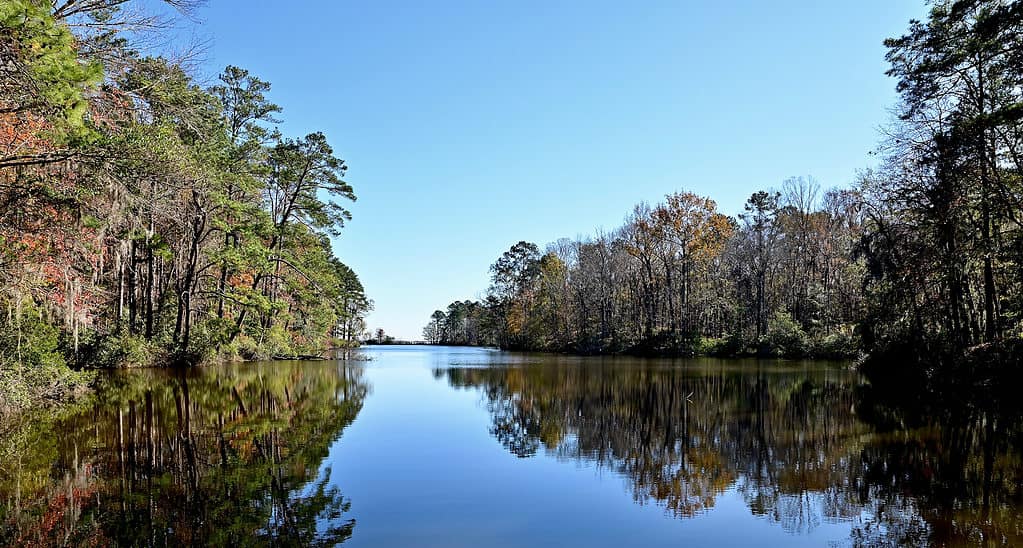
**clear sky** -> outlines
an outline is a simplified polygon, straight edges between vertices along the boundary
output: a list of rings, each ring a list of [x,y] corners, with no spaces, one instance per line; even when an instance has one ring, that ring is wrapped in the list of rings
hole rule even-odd
[[[923,0],[797,1],[428,1],[212,1],[198,12],[197,34],[212,40],[201,69],[210,76],[231,63],[273,83],[271,99],[284,107],[282,131],[294,137],[320,129],[349,166],[348,177],[359,198],[350,208],[355,217],[334,244],[338,257],[355,269],[377,306],[368,323],[401,338],[418,339],[430,313],[456,300],[478,297],[489,283],[488,265],[517,240],[545,243],[616,227],[638,201],[654,202],[680,188],[715,198],[724,213],[736,214],[752,191],[777,186],[789,176],[812,175],[825,187],[849,184],[858,170],[872,165],[871,151],[895,101],[894,82],[885,76],[883,39],[903,33],[909,19],[925,15]]]

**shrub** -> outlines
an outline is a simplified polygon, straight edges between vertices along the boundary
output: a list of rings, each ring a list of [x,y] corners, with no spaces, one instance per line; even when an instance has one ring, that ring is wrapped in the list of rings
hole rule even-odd
[[[256,341],[249,336],[241,333],[232,344],[238,357],[244,360],[254,360],[267,358],[261,351]]]
[[[698,355],[703,355],[725,357],[733,357],[747,355],[749,352],[749,341],[741,331],[735,331],[723,337],[715,338],[702,338],[696,345],[695,350]]]
[[[0,323],[0,411],[16,411],[41,400],[58,400],[90,381],[90,375],[72,371],[68,366],[60,344],[60,330],[46,319],[31,300],[27,299],[21,302],[20,310],[7,322]]]
[[[294,355],[294,350],[292,345],[291,334],[281,326],[275,324],[266,332],[265,353],[266,357],[271,358],[277,356],[290,356]]]
[[[783,357],[805,357],[809,348],[809,339],[806,333],[798,323],[786,312],[777,312],[769,322],[767,332],[760,342],[759,347],[759,353],[766,356]]]
[[[154,344],[137,335],[128,333],[103,335],[93,331],[83,334],[77,357],[79,365],[94,368],[141,367],[153,365],[156,355]]]
[[[842,359],[855,358],[860,354],[861,348],[861,344],[858,336],[849,327],[832,333],[819,337],[813,339],[809,353],[816,358],[835,359]]]

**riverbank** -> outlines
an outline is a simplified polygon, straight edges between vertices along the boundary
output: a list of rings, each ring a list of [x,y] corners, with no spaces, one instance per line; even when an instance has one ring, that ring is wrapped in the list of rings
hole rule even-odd
[[[48,410],[74,403],[90,393],[95,376],[91,371],[74,371],[68,369],[61,371],[51,371],[47,375],[20,373],[6,370],[0,371],[0,425],[8,422],[33,409],[41,409]]]
[[[230,64],[214,78],[194,79],[184,59],[170,60],[161,51],[173,42],[174,10],[151,10],[154,6],[127,7],[125,2],[67,2],[61,9],[44,1],[0,2],[0,57],[9,69],[0,73],[0,260],[0,406],[12,412],[58,404],[89,388],[89,369],[171,365],[312,355],[339,342],[354,342],[372,305],[357,274],[334,253],[331,241],[353,217],[345,207],[357,198],[353,186],[343,178],[348,167],[322,131],[290,136],[271,129],[284,122],[270,96],[271,83]],[[136,21],[154,33],[140,41]],[[102,21],[102,33],[80,22]]]
[[[215,350],[195,351],[184,354],[132,335],[82,338],[77,351],[66,346],[56,330],[43,322],[33,322],[16,339],[15,352],[0,355],[0,423],[16,421],[23,415],[34,410],[50,411],[74,404],[93,391],[97,371],[121,369],[189,367],[203,367],[244,362],[298,360],[326,360],[328,354],[343,349],[339,348],[317,351],[308,349],[297,351],[279,346],[260,346],[246,336],[237,337],[236,342]]]
[[[825,334],[808,334],[801,330],[791,329],[771,331],[759,340],[752,340],[736,335],[715,338],[707,337],[673,337],[667,334],[657,337],[635,341],[600,340],[556,346],[539,346],[520,341],[510,341],[503,344],[474,344],[463,341],[438,341],[434,344],[446,346],[489,347],[504,350],[538,352],[584,356],[609,355],[670,358],[693,357],[849,360],[862,358],[865,354],[861,340],[851,329]]]

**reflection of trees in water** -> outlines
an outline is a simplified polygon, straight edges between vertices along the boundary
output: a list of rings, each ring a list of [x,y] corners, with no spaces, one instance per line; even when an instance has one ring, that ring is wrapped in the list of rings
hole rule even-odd
[[[560,458],[593,461],[613,469],[629,479],[633,495],[638,502],[656,501],[677,516],[689,516],[713,506],[716,496],[736,482],[759,514],[774,514],[783,522],[800,511],[780,495],[810,491],[842,471],[828,458],[833,452],[856,439],[863,430],[851,415],[853,378],[847,374],[832,373],[833,379],[810,380],[796,374],[740,374],[723,372],[696,375],[679,368],[544,366],[447,370],[454,385],[483,387],[494,419],[492,433],[517,456],[530,456],[541,449]],[[835,518],[849,512],[844,506],[835,510]]]
[[[624,476],[637,502],[654,501],[676,517],[691,516],[713,506],[717,495],[733,486],[753,512],[779,523],[788,532],[807,532],[826,522],[849,521],[854,544],[955,542],[977,537],[1019,539],[1013,528],[1019,520],[1021,486],[1018,459],[1006,453],[993,477],[1001,492],[989,507],[1000,511],[980,512],[984,480],[978,468],[984,451],[951,454],[946,441],[970,435],[954,428],[877,433],[860,420],[855,410],[863,405],[859,377],[845,371],[778,369],[741,370],[712,367],[693,370],[631,366],[585,365],[555,362],[536,366],[447,369],[450,384],[483,389],[493,418],[492,434],[513,453],[526,458],[541,451],[558,458],[595,462]],[[974,429],[973,448],[981,443]]]
[[[870,519],[858,532],[864,545],[877,544],[877,536],[906,545],[944,544],[949,545],[1023,545],[1023,477],[1018,448],[1007,448],[988,463],[985,459],[983,425],[960,423],[954,426],[920,428],[910,432],[896,431],[877,435],[875,440],[861,452],[858,477],[861,500],[869,501]]]
[[[859,404],[860,414],[887,432],[862,455],[864,481],[872,487],[871,497],[893,507],[902,499],[912,498],[930,527],[930,539],[952,544],[1023,545],[1023,461],[1020,457],[1023,446],[1023,400],[1017,392],[1023,380],[1023,344],[1007,341],[1003,344],[977,345],[963,355],[950,355],[939,349],[924,355],[916,347],[896,348],[866,362],[863,368],[871,383],[861,391]],[[890,512],[877,521],[892,521],[891,529],[908,529],[907,538],[920,538],[899,514]]]
[[[5,515],[0,509],[1,537],[17,543],[69,544],[106,543],[153,545],[166,543],[233,545],[244,544],[301,545],[336,544],[351,536],[355,521],[343,518],[350,504],[330,482],[330,468],[320,469],[331,445],[358,414],[368,390],[360,368],[328,364],[273,363],[172,373],[160,370],[131,371],[109,377],[99,392],[100,405],[52,424],[54,436],[42,433],[25,454],[30,457],[46,443],[54,448],[0,484],[0,492],[10,503]]]

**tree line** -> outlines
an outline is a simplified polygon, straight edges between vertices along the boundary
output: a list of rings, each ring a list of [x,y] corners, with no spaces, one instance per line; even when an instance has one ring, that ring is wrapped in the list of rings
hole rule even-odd
[[[39,386],[55,393],[73,382],[67,366],[166,361],[194,362],[220,355],[250,358],[312,354],[332,346],[354,344],[365,327],[361,320],[371,305],[356,274],[331,252],[330,240],[351,217],[344,204],[356,199],[352,186],[343,179],[347,168],[320,132],[288,137],[278,130],[280,107],[269,100],[270,84],[240,68],[228,65],[213,86],[200,85],[186,69],[188,60],[146,55],[143,37],[169,27],[167,20],[125,0],[67,1],[10,0],[0,3],[0,247],[0,386]],[[189,15],[194,4],[180,0],[165,0],[170,8]],[[31,396],[23,390],[6,391],[11,399]]]
[[[492,283],[485,300],[452,303],[446,311],[435,311],[425,332],[428,341],[459,344],[494,344],[509,348],[594,353],[628,352],[666,354],[705,352],[804,354],[844,354],[850,351],[851,328],[862,305],[858,290],[862,262],[852,256],[851,249],[863,229],[855,192],[844,190],[823,191],[811,177],[786,180],[781,192],[754,192],[737,218],[720,213],[714,200],[689,192],[670,193],[661,204],[638,204],[620,228],[583,239],[557,241],[542,251],[534,243],[518,242],[491,265]]]
[[[702,353],[801,356],[844,356],[866,351],[881,364],[912,358],[905,370],[920,373],[966,364],[980,348],[1019,361],[1023,323],[1023,28],[1023,2],[1000,0],[935,1],[925,21],[911,21],[905,35],[885,41],[890,76],[896,78],[900,101],[878,153],[882,159],[878,167],[860,174],[851,186],[824,191],[809,177],[786,180],[778,190],[753,192],[738,216],[721,214],[712,199],[683,191],[670,194],[658,205],[637,205],[620,228],[578,240],[560,240],[541,249],[526,241],[512,246],[491,266],[492,284],[483,300],[457,303],[433,314],[424,334],[432,342],[585,353]]]

